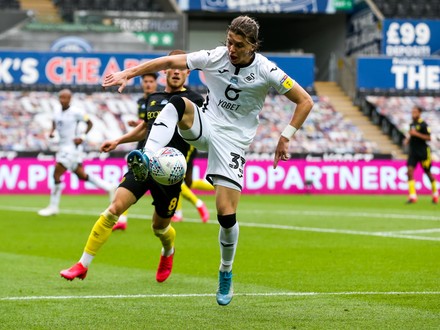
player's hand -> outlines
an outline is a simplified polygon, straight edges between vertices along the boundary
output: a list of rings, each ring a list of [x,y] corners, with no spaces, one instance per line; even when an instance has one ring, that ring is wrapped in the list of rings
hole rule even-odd
[[[132,127],[136,127],[138,125],[138,121],[130,120],[127,122],[128,126]]]
[[[282,136],[281,136],[278,142],[275,153],[273,166],[274,170],[278,165],[279,160],[287,161],[290,157],[290,154],[288,153],[289,141],[288,139]]]
[[[127,74],[122,71],[112,73],[105,76],[104,81],[101,86],[105,89],[107,87],[116,86],[120,86],[117,91],[120,93],[123,91],[127,84],[128,83]]]
[[[102,143],[100,149],[101,152],[108,152],[114,150],[117,146],[118,145],[116,141],[114,140],[107,140]]]
[[[409,132],[409,135],[412,136],[417,136],[417,131],[415,129],[411,129]]]
[[[49,138],[54,138],[55,136],[55,135],[52,131],[49,135]]]
[[[83,143],[83,139],[79,137],[76,138],[75,137],[73,141],[75,145],[79,145]]]

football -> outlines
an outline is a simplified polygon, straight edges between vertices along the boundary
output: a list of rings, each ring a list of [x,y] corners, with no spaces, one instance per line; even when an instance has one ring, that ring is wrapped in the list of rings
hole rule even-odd
[[[150,172],[153,179],[157,182],[163,185],[171,185],[175,184],[179,182],[184,178],[187,167],[186,159],[182,153],[178,150],[174,148],[170,147],[165,147],[160,149],[154,154],[150,160]]]

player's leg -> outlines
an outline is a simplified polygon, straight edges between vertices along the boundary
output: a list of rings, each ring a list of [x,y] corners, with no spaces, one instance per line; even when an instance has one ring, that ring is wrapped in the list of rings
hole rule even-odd
[[[63,183],[61,181],[61,176],[68,170],[65,166],[58,162],[57,162],[55,166],[53,177],[54,181],[52,188],[51,186],[50,199],[49,206],[39,211],[38,214],[41,216],[49,216],[58,214],[59,210],[59,205],[62,191],[63,187]]]
[[[202,222],[206,223],[209,219],[209,212],[206,206],[203,201],[198,198],[184,182],[182,186],[181,196],[193,204],[197,209],[200,215]]]
[[[125,175],[124,179],[116,190],[114,198],[109,206],[99,217],[92,229],[79,262],[70,268],[60,272],[61,276],[69,280],[72,280],[77,277],[81,279],[84,279],[87,273],[88,268],[98,251],[105,243],[111,234],[114,225],[118,219],[118,217],[140,198],[142,197],[149,188],[149,184],[136,182],[133,175],[129,170]]]
[[[410,153],[408,157],[407,164],[408,189],[408,197],[407,204],[411,204],[416,202],[417,200],[417,196],[414,177],[414,171],[417,164],[419,160],[418,159],[415,154],[411,153]]]
[[[239,226],[236,216],[236,212],[240,197],[243,183],[243,173],[245,161],[244,155],[245,155],[244,149],[237,147],[225,137],[214,136],[210,141],[210,146],[208,156],[208,162],[207,177],[214,185],[216,192],[216,200],[217,218],[220,225],[219,234],[219,242],[221,258],[219,273],[219,287],[216,296],[218,304],[223,305],[229,304],[232,299],[233,294],[232,281],[232,267],[234,260],[238,242],[239,232]]]
[[[424,172],[428,177],[431,183],[432,195],[432,203],[437,205],[439,196],[437,186],[436,180],[432,173],[431,172],[431,163],[432,165],[430,149],[428,147],[427,152],[427,158],[421,162]]]
[[[177,96],[173,96],[157,117],[149,135],[145,146],[145,150],[155,152],[169,143],[174,135],[176,124],[180,129],[187,130],[191,128],[194,120],[194,104],[185,98]]]
[[[170,275],[172,270],[174,254],[175,252],[174,247],[176,232],[171,224],[171,220],[176,208],[180,192],[181,182],[170,186],[152,185],[151,192],[154,202],[155,210],[153,214],[152,225],[152,229],[155,236],[158,237],[162,245],[160,261],[156,275],[156,280],[159,282],[164,282]]]
[[[84,279],[87,274],[88,268],[99,250],[107,241],[113,230],[113,227],[117,221],[119,216],[133,204],[136,202],[136,197],[127,189],[119,187],[116,190],[114,199],[109,206],[99,217],[92,229],[85,246],[84,251],[78,263],[77,263],[70,268],[61,271],[60,275],[69,280],[76,278]]]
[[[213,185],[203,179],[196,179],[198,180],[193,180],[192,184],[190,187],[191,189],[207,191],[213,191],[214,189]]]
[[[119,217],[117,222],[113,227],[113,231],[116,230],[125,230],[127,229],[128,219],[128,210],[124,211]]]
[[[182,202],[182,192],[179,197],[179,199],[176,208],[175,212],[171,219],[172,222],[179,222],[183,221],[183,217]]]
[[[232,280],[232,266],[234,261],[239,235],[239,226],[236,220],[236,210],[240,198],[241,192],[232,188],[218,185],[216,185],[216,196],[217,218],[220,225],[219,234],[219,242],[221,259],[219,271],[219,287],[217,293],[217,302],[221,305],[227,305],[231,301],[233,293]],[[217,184],[223,184],[220,180]]]
[[[190,188],[193,184],[193,173],[194,159],[197,154],[197,149],[191,146],[187,156],[187,168],[186,175],[184,180],[184,184],[182,186],[182,191],[181,196],[192,203],[196,208],[201,218],[202,222],[206,223],[209,219],[210,214],[204,202],[200,199],[198,197]],[[176,214],[179,210],[179,206],[176,212]],[[183,215],[180,216],[183,218]]]
[[[111,183],[104,180],[97,176],[90,174],[85,173],[84,168],[82,164],[79,164],[75,171],[74,172],[78,177],[79,179],[84,181],[88,181],[92,183],[97,187],[102,189],[108,192],[110,200],[111,201],[113,200],[116,188],[116,186]]]
[[[170,275],[172,270],[174,254],[175,252],[174,245],[176,234],[176,230],[172,227],[170,218],[164,218],[159,216],[155,210],[153,215],[153,219],[152,228],[154,235],[160,239],[162,246],[160,260],[156,275],[156,279],[158,282],[162,282],[166,280]]]

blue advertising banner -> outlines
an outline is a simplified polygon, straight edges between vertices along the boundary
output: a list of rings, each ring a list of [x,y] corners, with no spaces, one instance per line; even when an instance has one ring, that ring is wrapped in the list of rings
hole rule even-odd
[[[413,90],[440,90],[440,57],[425,58],[373,57],[359,57],[357,60],[357,88],[362,88],[371,89],[375,88],[386,89],[395,89],[400,90],[404,89]]]
[[[404,19],[384,19],[383,24],[382,53],[388,56],[424,57],[427,57],[431,55],[440,55],[440,20],[426,20]]]
[[[5,51],[0,53],[0,83],[7,84],[47,84],[60,85],[64,84],[75,85],[96,85],[101,83],[105,75],[137,65],[142,62],[165,54],[118,54],[102,53],[26,52]],[[269,55],[268,58],[274,62],[290,76],[297,81],[304,87],[312,87],[314,82],[314,55],[290,56]],[[199,86],[204,85],[202,72],[193,72],[190,76],[188,84],[192,86]],[[165,75],[161,71],[158,84],[165,85]],[[130,85],[141,83],[138,77],[130,81]]]
[[[337,10],[351,10],[353,6],[353,0],[267,0],[255,0],[251,1],[247,0],[179,0],[178,3],[181,9],[185,11],[199,11],[222,12],[241,12],[282,13],[290,13],[294,12],[305,13],[333,13]]]

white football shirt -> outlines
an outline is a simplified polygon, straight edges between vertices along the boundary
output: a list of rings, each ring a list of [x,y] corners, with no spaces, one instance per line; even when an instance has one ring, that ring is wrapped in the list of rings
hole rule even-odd
[[[237,67],[230,62],[227,48],[223,46],[210,50],[203,50],[187,54],[187,65],[190,70],[202,70],[205,76],[208,93],[203,108],[217,134],[243,148],[247,148],[254,138],[259,121],[259,114],[263,106],[268,90],[272,87],[283,95],[293,87],[294,81],[272,62],[262,55],[257,53],[252,63],[245,67]]]
[[[80,108],[74,106],[70,106],[69,108],[63,111],[60,107],[55,110],[54,120],[59,137],[59,145],[60,149],[66,149],[64,148],[74,147],[75,145],[73,140],[78,137],[83,133],[80,129],[80,122],[87,122],[89,119],[88,115]]]

